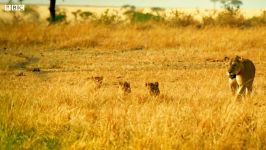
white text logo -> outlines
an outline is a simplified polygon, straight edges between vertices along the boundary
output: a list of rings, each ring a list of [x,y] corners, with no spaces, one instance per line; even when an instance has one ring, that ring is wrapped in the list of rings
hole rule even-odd
[[[5,5],[5,11],[24,11],[25,9],[25,5]]]

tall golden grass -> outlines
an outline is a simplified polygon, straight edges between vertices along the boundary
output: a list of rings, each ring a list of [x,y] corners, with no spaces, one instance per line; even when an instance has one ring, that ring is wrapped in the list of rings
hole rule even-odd
[[[201,49],[205,51],[225,51],[223,50],[236,51],[254,49],[265,49],[265,27],[255,27],[247,29],[242,29],[226,27],[208,27],[200,29],[193,27],[171,27],[162,24],[158,25],[152,23],[134,24],[109,26],[107,25],[97,25],[89,23],[82,24],[66,25],[65,24],[48,26],[36,24],[29,24],[2,26],[0,30],[0,37],[1,47],[23,48],[24,47],[31,48],[35,47],[45,49],[80,48],[94,48],[118,50],[143,49],[181,48],[192,48]]]
[[[15,26],[4,26],[0,31],[0,149],[266,149],[266,104],[265,100],[266,82],[266,60],[266,27],[257,27],[244,29],[221,27],[213,27],[198,29],[194,27],[174,28],[168,26],[151,24],[107,26],[90,24],[58,25],[45,26],[33,24],[24,24]],[[230,57],[236,54],[254,60],[257,70],[252,97],[239,102],[234,101],[229,89],[226,74],[226,67],[223,61],[224,57]],[[158,81],[160,85],[161,96],[156,97],[150,97],[144,83]],[[128,95],[122,95],[118,90],[118,81],[127,81],[131,83],[132,93]],[[95,76],[104,76],[102,88],[96,88],[96,83],[89,78]],[[32,72],[33,68],[40,68],[41,72]]]

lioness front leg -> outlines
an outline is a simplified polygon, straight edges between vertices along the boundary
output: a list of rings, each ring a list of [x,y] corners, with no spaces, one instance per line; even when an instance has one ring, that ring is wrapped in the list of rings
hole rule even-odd
[[[240,87],[239,85],[238,91],[236,96],[236,100],[240,100],[244,95],[244,93],[246,89],[246,87],[242,85]]]
[[[235,79],[229,79],[229,82],[232,94],[235,95],[237,90],[238,90],[238,85]]]
[[[250,96],[252,92],[253,88],[252,89],[253,83],[252,81],[251,83],[247,85],[247,96]]]

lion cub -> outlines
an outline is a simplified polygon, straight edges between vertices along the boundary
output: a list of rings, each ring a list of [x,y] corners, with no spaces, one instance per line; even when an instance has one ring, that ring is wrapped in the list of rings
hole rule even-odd
[[[251,60],[242,58],[243,57],[235,56],[235,58],[231,59],[229,63],[228,72],[227,71],[229,78],[229,84],[233,95],[236,95],[236,99],[240,99],[242,97],[246,95],[244,94],[250,95],[252,91],[252,87],[255,76],[255,71],[256,71],[254,63]]]
[[[97,76],[93,77],[88,78],[92,80],[93,80],[96,86],[95,88],[98,89],[96,88],[101,88],[102,86],[103,80],[103,76]]]
[[[130,83],[125,81],[126,82],[119,82],[119,85],[121,89],[124,94],[128,94],[131,93],[131,88]]]
[[[146,83],[145,86],[148,87],[150,95],[154,96],[158,96],[160,93],[159,87],[159,83],[157,82],[153,83]]]

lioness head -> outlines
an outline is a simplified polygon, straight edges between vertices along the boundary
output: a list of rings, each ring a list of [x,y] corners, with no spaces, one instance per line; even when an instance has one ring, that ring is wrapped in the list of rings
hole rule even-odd
[[[240,72],[242,68],[242,58],[238,56],[235,56],[237,57],[231,59],[229,63],[228,74],[229,78],[233,79],[236,78],[236,74],[237,76]]]
[[[151,95],[156,96],[160,94],[159,85],[159,83],[157,82],[153,83],[146,83],[145,86],[149,88],[149,91]]]

